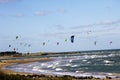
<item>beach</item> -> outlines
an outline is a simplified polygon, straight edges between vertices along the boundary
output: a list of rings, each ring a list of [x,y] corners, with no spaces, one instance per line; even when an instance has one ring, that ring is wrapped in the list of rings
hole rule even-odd
[[[27,73],[23,73],[19,72],[21,73],[17,72],[11,70],[3,69],[4,67],[16,64],[25,64],[33,62],[39,61],[43,62],[41,61],[48,61],[52,59],[48,58],[30,58],[32,59],[28,59],[14,60],[1,60],[0,65],[0,71],[1,71],[8,74],[25,74]],[[27,74],[29,74],[28,72]]]
[[[12,60],[1,60],[0,65],[0,72],[5,73],[3,74],[16,75],[23,76],[23,75],[27,77],[30,76],[28,77],[33,76],[35,78],[36,75],[36,79],[39,80],[50,80],[48,79],[57,80],[64,80],[65,77],[66,79],[67,80],[120,80],[120,78],[114,78],[108,77],[104,78],[100,78],[86,77],[76,77],[65,75],[61,76],[51,75],[45,74],[47,75],[43,74],[45,75],[40,74],[42,75],[38,74],[36,74],[25,72],[18,72],[11,70],[6,69],[3,67],[10,66],[16,64],[26,64],[34,62],[39,62],[37,61],[42,62],[43,62],[43,63],[47,61],[54,60],[50,58],[31,58],[29,59]]]

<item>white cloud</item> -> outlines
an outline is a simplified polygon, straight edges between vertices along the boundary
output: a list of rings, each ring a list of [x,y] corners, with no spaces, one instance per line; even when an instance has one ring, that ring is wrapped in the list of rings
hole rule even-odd
[[[14,14],[10,14],[12,15],[6,14],[0,14],[0,17],[4,17],[2,18],[7,17],[22,17],[26,16],[22,13],[18,13]]]
[[[47,11],[37,11],[33,13],[37,16],[44,16],[50,13]]]
[[[63,14],[67,11],[66,10],[62,8],[61,8],[57,10],[59,11],[59,12]]]
[[[94,24],[98,24],[96,25],[108,24],[112,22],[107,20],[105,21],[99,21]]]
[[[14,15],[14,17],[21,17],[26,16],[22,13],[17,13],[19,14]]]
[[[96,22],[96,25],[109,25],[113,24],[120,23],[120,20],[119,19],[115,21],[112,21],[108,20]]]
[[[64,30],[66,28],[62,26],[63,25],[58,24],[54,26],[56,27],[55,28],[58,30]]]
[[[91,24],[83,25],[72,27],[69,29],[79,29],[87,27],[88,29],[88,27],[99,26],[112,26],[116,24],[120,23],[120,19],[113,21],[108,20],[100,21],[99,21],[95,23]]]

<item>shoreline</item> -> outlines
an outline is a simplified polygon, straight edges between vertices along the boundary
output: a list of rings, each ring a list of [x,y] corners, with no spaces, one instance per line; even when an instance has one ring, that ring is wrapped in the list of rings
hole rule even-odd
[[[0,72],[2,72],[6,74],[13,75],[19,75],[17,74],[26,76],[30,75],[32,76],[35,75],[40,75],[40,74],[37,74],[25,72],[18,72],[11,70],[5,69],[6,66],[8,66],[16,64],[27,64],[28,63],[40,61],[41,62],[53,60],[54,59],[48,58],[32,58],[30,59],[15,60],[1,60],[0,65]],[[120,80],[120,76],[119,78],[113,78],[111,79],[111,77],[109,77],[104,79],[102,78],[98,78],[100,79],[95,78],[91,79],[87,79],[88,80]],[[41,74],[42,75],[44,75],[46,77],[50,76],[54,77],[57,75],[55,75]],[[120,75],[118,74],[113,74],[116,75]],[[58,77],[60,77],[59,75]],[[71,77],[73,77],[72,75]],[[64,76],[64,75],[63,74],[63,76]],[[86,80],[86,79],[85,79],[85,80]]]
[[[22,72],[18,72],[11,70],[5,69],[6,66],[10,66],[16,64],[27,64],[28,63],[40,61],[41,62],[53,60],[54,59],[46,58],[33,58],[35,59],[32,58],[30,59],[25,59],[11,60],[1,60],[0,65],[0,72],[2,72],[6,74],[6,73],[9,74],[19,74],[24,75],[31,74],[32,76],[33,73]]]

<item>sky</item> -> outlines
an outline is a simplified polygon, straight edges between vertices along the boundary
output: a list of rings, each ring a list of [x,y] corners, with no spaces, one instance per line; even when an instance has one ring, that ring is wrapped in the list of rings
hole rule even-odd
[[[120,31],[119,33],[120,27],[120,1],[118,0],[0,0],[0,52],[5,51],[13,51],[14,49],[18,52],[24,52],[22,53],[32,52],[30,53],[39,52],[58,52],[79,51],[93,50],[110,49],[120,49]],[[70,38],[73,34],[74,36],[74,43],[71,43]],[[16,36],[18,36],[17,40]],[[42,44],[45,43],[45,45]],[[59,43],[59,45],[56,44]]]

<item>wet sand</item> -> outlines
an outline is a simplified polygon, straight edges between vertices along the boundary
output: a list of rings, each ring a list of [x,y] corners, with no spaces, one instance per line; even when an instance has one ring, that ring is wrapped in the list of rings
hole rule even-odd
[[[17,72],[5,69],[4,68],[4,67],[9,66],[15,64],[26,64],[31,62],[42,61],[48,61],[53,59],[47,58],[31,58],[29,59],[15,60],[1,60],[0,65],[0,72],[4,72],[3,73],[12,75],[12,74],[16,75],[20,74],[18,75],[22,75],[29,76],[27,75],[31,76],[29,75],[33,76],[38,74],[27,73],[23,72]],[[78,77],[80,78],[71,77],[67,76],[68,77],[70,78],[66,80],[120,80],[120,78],[112,78],[112,79],[108,77],[108,78],[103,79],[93,78],[87,77],[89,78]],[[44,79],[43,78],[43,77],[37,78],[37,80],[44,80],[45,79],[46,80],[48,80],[45,78],[51,78],[53,80],[64,80],[60,78],[65,77],[67,77],[65,76],[60,76],[62,77],[58,76],[54,76],[50,75],[52,76],[46,75],[45,76],[44,74]],[[116,73],[115,75],[117,75]]]

